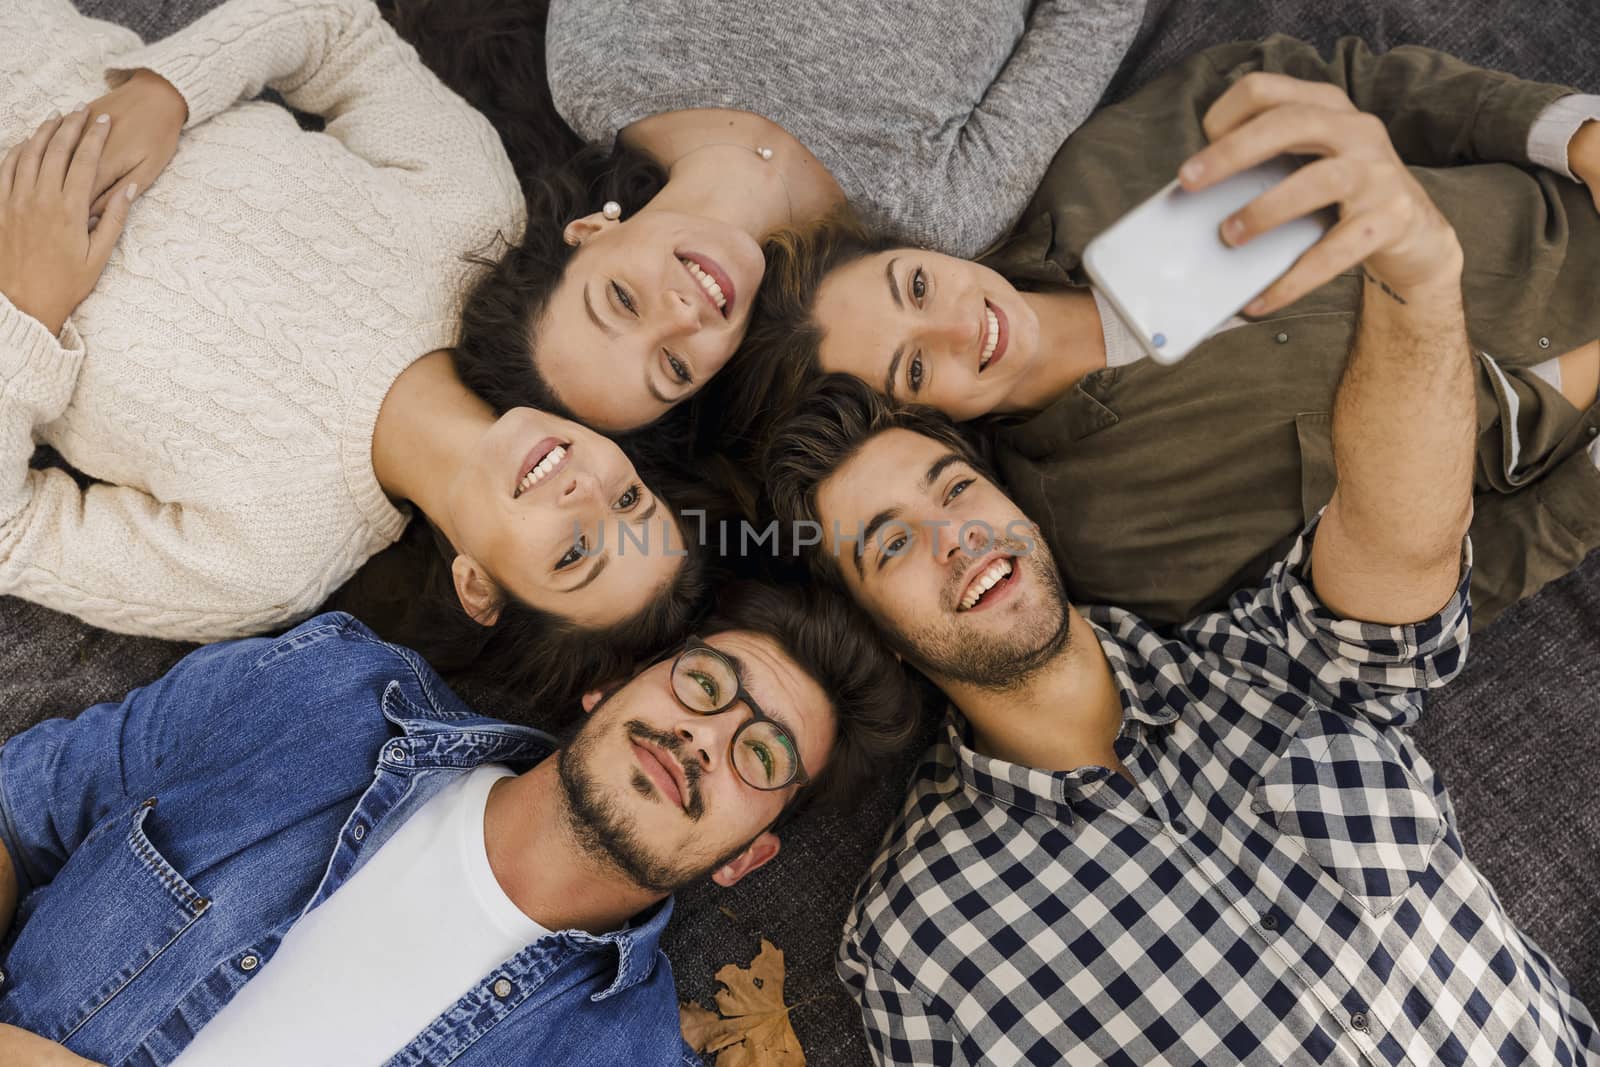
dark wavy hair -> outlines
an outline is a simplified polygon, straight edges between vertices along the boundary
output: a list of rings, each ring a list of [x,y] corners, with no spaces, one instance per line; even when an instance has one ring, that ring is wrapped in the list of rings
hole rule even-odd
[[[548,84],[545,57],[545,32],[549,0],[377,0],[384,15],[440,80],[485,116],[497,130],[517,174],[525,183],[545,168],[574,154],[583,143],[557,114]]]
[[[833,372],[816,381],[791,410],[786,420],[770,436],[760,462],[766,485],[766,504],[784,527],[793,530],[801,523],[822,523],[816,500],[822,484],[875,437],[889,430],[903,429],[931,439],[956,452],[984,477],[999,485],[984,439],[960,426],[943,413],[926,405],[896,405],[853,376]],[[813,545],[805,555],[813,574],[836,587],[844,587],[838,558],[823,545]]]
[[[755,461],[771,431],[822,374],[819,355],[824,331],[813,315],[818,288],[831,273],[868,256],[900,246],[898,242],[869,230],[848,211],[838,211],[813,226],[781,232],[765,241],[766,272],[754,302],[751,323],[746,336],[724,369],[690,402],[698,448],[725,454],[747,464]]]
[[[864,614],[839,593],[815,587],[747,581],[728,584],[701,630],[702,637],[733,631],[748,631],[771,638],[829,696],[837,721],[835,737],[826,766],[800,791],[785,817],[812,807],[845,814],[853,810],[890,760],[902,753],[918,734],[925,699]]]

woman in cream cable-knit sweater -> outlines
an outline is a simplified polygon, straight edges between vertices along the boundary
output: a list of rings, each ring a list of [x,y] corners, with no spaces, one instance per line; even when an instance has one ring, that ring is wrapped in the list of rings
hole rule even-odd
[[[103,94],[135,71],[153,71],[178,91],[189,115],[172,162],[131,207],[125,230],[98,283],[64,323],[0,298],[0,589],[120,631],[202,641],[273,629],[310,613],[368,557],[396,539],[407,519],[395,500],[416,502],[459,551],[452,570],[463,605],[483,624],[507,615],[565,622],[552,628],[661,637],[688,609],[694,570],[660,549],[670,520],[618,449],[599,435],[525,408],[496,419],[455,380],[445,349],[455,340],[458,298],[470,280],[464,256],[523,225],[519,189],[493,129],[431,76],[365,0],[234,0],[174,37],[144,48],[130,32],[79,16],[65,0],[12,0],[0,9],[0,149],[25,140],[48,114],[103,100],[57,124],[69,133],[109,110],[111,136],[149,121],[149,107],[128,109]],[[601,546],[573,544],[575,520],[592,532],[600,520],[653,525],[655,552],[618,552],[612,530]],[[47,443],[98,483],[83,491],[64,471],[27,469],[35,444]],[[324,133],[303,133],[284,107],[250,100],[264,87],[276,89],[293,108],[325,117]]]

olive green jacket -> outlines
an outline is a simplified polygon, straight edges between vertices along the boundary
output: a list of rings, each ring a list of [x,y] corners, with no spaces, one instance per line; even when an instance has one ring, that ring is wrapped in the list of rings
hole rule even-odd
[[[1472,592],[1477,626],[1576,566],[1600,540],[1600,477],[1585,449],[1600,431],[1600,410],[1578,411],[1526,369],[1600,337],[1600,217],[1585,187],[1527,164],[1527,134],[1546,105],[1574,90],[1520,81],[1414,47],[1375,56],[1354,38],[1341,41],[1330,62],[1304,43],[1280,36],[1212,49],[1181,64],[1131,98],[1096,115],[1064,144],[1012,238],[989,261],[1023,287],[1086,286],[1080,255],[1091,238],[1172,179],[1182,161],[1205,144],[1200,118],[1217,98],[1247,71],[1266,70],[1332,82],[1386,123],[1397,150],[1456,229],[1465,251],[1464,295],[1470,336],[1478,350],[1479,407]],[[1355,332],[1362,290],[1358,272],[1350,272],[1267,319],[1217,334],[1172,367],[1148,360],[1092,373],[1048,409],[997,432],[997,463],[1017,502],[1043,529],[1077,602],[1118,604],[1159,623],[1176,623],[1220,605],[1236,589],[1256,584],[1333,492],[1335,474],[1329,432],[1333,400]]]

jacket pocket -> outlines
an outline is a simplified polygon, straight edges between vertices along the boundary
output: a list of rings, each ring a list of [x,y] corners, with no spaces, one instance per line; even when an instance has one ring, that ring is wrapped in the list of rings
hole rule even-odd
[[[1307,524],[1330,500],[1337,482],[1331,439],[1331,412],[1301,412],[1294,417],[1300,456],[1301,484],[1300,488],[1303,518]]]
[[[49,885],[30,895],[18,917],[19,930],[4,963],[7,981],[0,1003],[0,1021],[14,1023],[63,1044],[118,995],[135,983],[147,968],[207,912],[211,904],[160,854],[145,830],[156,801],[151,798],[129,813],[111,816],[83,842]],[[150,997],[153,1011],[161,997]]]
[[[1444,836],[1446,825],[1431,793],[1424,789],[1402,762],[1393,747],[1372,725],[1323,710],[1310,710],[1290,745],[1270,764],[1252,790],[1252,811],[1271,820],[1283,835],[1295,837],[1311,857],[1371,914],[1380,916],[1394,907],[1429,864],[1432,852]]]

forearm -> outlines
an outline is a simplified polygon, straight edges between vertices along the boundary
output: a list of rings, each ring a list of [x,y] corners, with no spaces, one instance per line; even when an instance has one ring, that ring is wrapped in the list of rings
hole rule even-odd
[[[1461,542],[1471,520],[1476,407],[1471,353],[1461,300],[1458,262],[1437,281],[1398,292],[1366,273],[1360,325],[1333,410],[1332,437],[1338,484],[1315,547],[1338,546],[1345,558],[1334,567],[1322,552],[1313,554],[1318,592],[1335,612],[1379,622],[1402,623],[1426,617],[1450,596],[1459,577]],[[1371,601],[1374,590],[1382,594],[1376,607]]]
[[[1401,157],[1413,165],[1440,166],[1474,162],[1530,163],[1530,133],[1548,105],[1577,91],[1569,87],[1530,81],[1472,65],[1447,54],[1416,46],[1403,46],[1378,54],[1358,38],[1341,38],[1327,60],[1308,43],[1280,35],[1261,42],[1222,46],[1210,53],[1232,81],[1255,69],[1279,73],[1303,79],[1329,82],[1343,89],[1359,109],[1382,118]]]
[[[229,0],[177,33],[120,58],[111,75],[113,82],[139,68],[156,72],[178,89],[189,107],[188,125],[201,123],[241,101],[254,98],[265,88],[274,88],[288,96],[331,64],[348,62],[352,44],[370,32],[392,37],[373,4],[364,0]]]
[[[960,255],[976,255],[1014,222],[1036,190],[1059,146],[1087,119],[1110,82],[1139,29],[1144,3],[1121,0],[1045,0],[1035,5],[1026,30],[1006,64],[969,115],[948,163],[947,183],[940,198],[948,214],[944,231],[936,235],[942,245]]]

